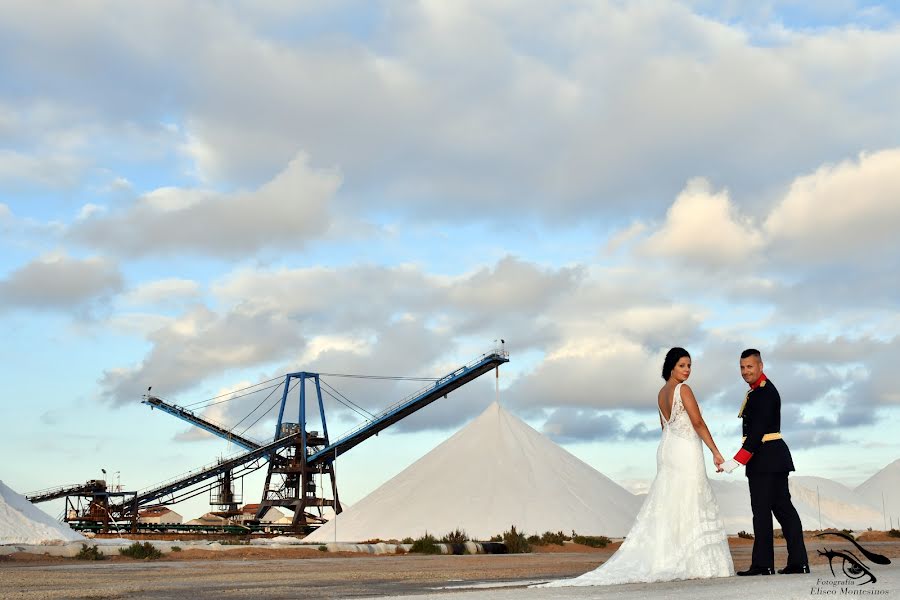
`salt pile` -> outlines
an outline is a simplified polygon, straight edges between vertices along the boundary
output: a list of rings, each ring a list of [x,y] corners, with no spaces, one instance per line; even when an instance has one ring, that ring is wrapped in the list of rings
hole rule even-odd
[[[870,527],[881,530],[883,519],[881,513],[871,507],[861,495],[837,482],[825,478],[809,476],[797,476],[792,474],[789,478],[789,489],[793,503],[800,517],[804,530],[827,528],[861,530]],[[723,475],[710,480],[720,508],[720,515],[727,533],[734,534],[742,530],[751,532],[753,528],[748,482],[744,476],[731,480]]]
[[[335,521],[338,541],[416,538],[428,532],[439,537],[459,527],[474,539],[487,539],[514,526],[528,534],[540,534],[546,531],[576,532],[585,535],[623,536],[627,533],[640,506],[641,500],[495,403],[468,425],[402,472],[305,538],[306,542],[327,542],[335,539]]]
[[[860,530],[868,528],[879,529],[883,528],[883,517],[881,511],[873,508],[861,494],[837,482],[822,477],[806,476],[790,476],[789,481],[791,494],[795,504],[806,504],[810,513],[815,514],[815,518],[803,521],[805,529],[819,528],[819,514],[821,514],[821,524],[823,528],[833,527]]]
[[[85,540],[84,536],[73,530],[65,524],[58,522],[32,504],[21,495],[10,488],[0,481],[0,545],[19,544],[36,545]]]
[[[900,522],[900,459],[894,461],[876,473],[855,489],[856,493],[863,498],[882,515],[881,528],[892,527],[896,528]]]

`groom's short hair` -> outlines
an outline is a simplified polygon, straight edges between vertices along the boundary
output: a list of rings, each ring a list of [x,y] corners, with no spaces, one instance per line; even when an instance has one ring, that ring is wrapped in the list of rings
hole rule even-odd
[[[751,356],[755,356],[759,360],[761,361],[761,354],[759,350],[752,348],[742,351],[740,358],[745,359]]]

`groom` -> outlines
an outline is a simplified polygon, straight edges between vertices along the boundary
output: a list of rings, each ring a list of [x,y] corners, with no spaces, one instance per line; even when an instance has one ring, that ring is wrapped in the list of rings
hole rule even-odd
[[[755,349],[747,349],[740,356],[741,377],[751,386],[738,415],[743,421],[743,445],[733,459],[725,462],[721,467],[728,472],[741,465],[745,466],[749,484],[754,534],[751,566],[748,570],[737,572],[738,576],[767,575],[774,574],[773,523],[772,514],[782,526],[788,554],[786,567],[777,572],[784,574],[810,573],[800,518],[792,503],[788,487],[788,472],[795,470],[790,452],[780,433],[780,415],[781,401],[778,391],[764,373],[760,352]]]

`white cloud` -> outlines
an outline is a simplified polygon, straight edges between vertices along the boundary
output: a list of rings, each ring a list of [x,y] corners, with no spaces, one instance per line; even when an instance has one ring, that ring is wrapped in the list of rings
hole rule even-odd
[[[633,410],[646,410],[652,403],[662,382],[658,376],[656,363],[661,360],[655,353],[622,336],[610,335],[602,336],[598,326],[593,333],[584,333],[579,339],[568,339],[561,347],[549,351],[541,363],[513,383],[507,394],[517,406],[546,408],[562,406],[601,408],[625,408]]]
[[[894,29],[876,31],[849,27],[785,33],[773,43],[758,46],[741,25],[716,21],[672,2],[649,7],[625,3],[532,3],[526,8],[505,2],[455,2],[452,8],[424,2],[372,7],[368,16],[377,26],[360,35],[332,5],[288,10],[285,20],[323,17],[322,30],[310,35],[271,36],[271,19],[287,10],[261,7],[237,11],[225,4],[153,3],[138,9],[60,9],[59,24],[47,22],[37,7],[20,8],[7,26],[15,31],[27,61],[0,61],[0,70],[25,83],[36,73],[47,73],[31,100],[59,99],[71,122],[85,123],[80,139],[128,140],[129,127],[142,131],[144,144],[106,144],[131,153],[170,153],[175,136],[203,182],[249,186],[264,181],[301,150],[314,164],[338,166],[346,178],[344,203],[353,210],[381,208],[430,217],[507,219],[510,197],[520,213],[569,222],[626,208],[638,214],[656,209],[690,177],[704,175],[727,182],[736,195],[751,197],[828,158],[887,144],[900,133],[892,112],[898,83],[885,75],[896,71],[900,34]],[[32,148],[22,115],[16,110],[9,120]],[[177,134],[156,130],[179,116]],[[121,29],[143,31],[137,39],[119,36]]]
[[[299,248],[308,240],[322,236],[329,225],[331,200],[341,181],[334,172],[310,169],[304,156],[298,156],[276,177],[252,192],[237,192],[222,194],[204,190],[172,188],[160,188],[142,197],[132,207],[91,217],[72,225],[67,237],[86,245],[132,256],[188,253],[230,257],[248,255],[264,247]]]
[[[508,256],[494,265],[455,277],[434,277],[408,265],[393,268],[366,266],[257,270],[241,268],[210,287],[218,311],[195,306],[148,335],[153,347],[141,363],[123,372],[109,372],[102,383],[106,396],[122,403],[146,382],[165,381],[168,389],[182,391],[208,377],[232,369],[255,367],[295,370],[314,361],[318,370],[356,373],[427,374],[457,366],[456,348],[475,335],[479,352],[486,348],[495,332],[515,331],[517,348],[538,347],[546,341],[544,330],[550,323],[539,314],[577,284],[578,269],[546,269]],[[125,297],[151,300],[173,289],[194,288],[178,280],[156,282]]]
[[[112,331],[120,334],[131,335],[140,338],[149,338],[153,333],[166,327],[173,323],[175,318],[157,313],[119,312],[105,320],[105,324]]]
[[[26,153],[7,149],[0,149],[0,187],[14,189],[36,183],[53,189],[68,188],[73,186],[77,183],[79,175],[86,163],[83,159],[58,153],[54,153],[38,156],[33,156]]]
[[[853,262],[859,260],[884,261],[884,251],[896,256],[896,235],[900,228],[900,149],[893,148],[869,154],[864,152],[857,159],[820,167],[814,173],[796,178],[785,197],[772,211],[764,224],[782,258],[806,263]]]
[[[667,212],[665,223],[646,240],[642,248],[647,254],[715,268],[724,268],[753,260],[765,242],[753,220],[738,214],[726,191],[713,192],[708,181],[694,178],[678,196]]]
[[[189,300],[196,300],[200,294],[200,286],[197,281],[177,278],[167,278],[169,279],[158,280],[142,283],[122,296],[122,301],[127,304],[137,306],[150,305],[166,305],[177,304]]]
[[[456,278],[447,291],[451,303],[466,310],[517,311],[540,312],[556,296],[567,293],[575,287],[582,276],[582,268],[541,269],[536,265],[511,257],[505,257],[491,268],[482,268],[471,274]]]
[[[93,215],[98,214],[105,212],[106,207],[91,203],[89,203],[82,206],[78,213],[76,220],[80,221],[89,218]]]
[[[645,222],[635,221],[629,226],[613,234],[606,243],[604,249],[604,254],[609,255],[616,253],[619,249],[637,239],[647,230],[648,226]]]
[[[73,258],[61,253],[54,253],[43,256],[12,271],[0,281],[0,308],[17,308],[35,310],[74,310],[107,300],[122,288],[122,278],[116,263],[105,258],[91,257],[83,259]]]
[[[150,385],[154,385],[164,395],[188,389],[214,374],[220,374],[226,370],[276,361],[301,350],[305,341],[297,326],[283,315],[248,314],[238,310],[221,315],[202,307],[195,307],[149,335],[148,339],[154,346],[139,364],[131,367],[106,370],[100,383],[104,397],[117,404],[132,402]]]

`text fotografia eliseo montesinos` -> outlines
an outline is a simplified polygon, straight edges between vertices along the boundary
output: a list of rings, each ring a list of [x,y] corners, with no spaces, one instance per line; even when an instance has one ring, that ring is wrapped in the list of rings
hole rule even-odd
[[[823,595],[835,595],[870,596],[887,595],[890,590],[856,587],[856,583],[853,579],[838,580],[818,578],[815,585],[810,589],[810,595],[816,596]]]

